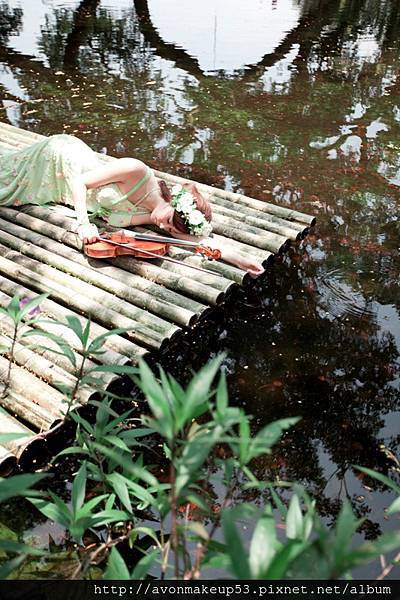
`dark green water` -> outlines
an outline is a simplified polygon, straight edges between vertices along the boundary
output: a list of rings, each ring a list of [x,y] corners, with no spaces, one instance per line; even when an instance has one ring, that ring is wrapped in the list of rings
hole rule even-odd
[[[235,0],[206,0],[199,4],[169,0],[167,11],[162,0],[0,1],[0,91],[3,101],[2,117],[12,124],[44,134],[75,133],[96,149],[120,156],[136,156],[158,168],[317,215],[316,232],[278,264],[264,282],[240,297],[235,309],[221,317],[195,348],[175,361],[175,375],[226,349],[231,399],[255,416],[254,427],[283,416],[301,415],[303,421],[283,439],[274,456],[255,465],[259,477],[298,479],[314,494],[329,523],[334,519],[342,499],[349,496],[357,513],[368,517],[361,535],[370,538],[397,525],[394,518],[387,520],[384,511],[392,496],[358,478],[351,465],[362,464],[397,477],[399,441],[399,298],[400,74],[400,8],[397,0],[297,0],[248,1],[245,6]],[[51,525],[30,523],[28,533],[47,537]],[[19,531],[28,526],[22,514],[6,515]],[[378,565],[363,574],[373,577],[379,570]]]

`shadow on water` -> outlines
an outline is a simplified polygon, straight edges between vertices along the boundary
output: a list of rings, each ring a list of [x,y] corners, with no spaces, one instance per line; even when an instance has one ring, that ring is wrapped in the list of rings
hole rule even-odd
[[[210,330],[203,331],[181,355],[166,363],[183,380],[193,368],[223,349],[229,353],[225,362],[232,401],[254,415],[254,428],[284,416],[300,415],[303,421],[284,437],[273,456],[262,459],[254,466],[259,477],[301,480],[315,496],[328,521],[336,516],[340,500],[348,496],[358,514],[368,516],[361,535],[370,538],[394,525],[383,515],[390,498],[377,483],[372,490],[352,465],[374,467],[395,477],[398,469],[399,421],[399,260],[400,108],[398,101],[400,74],[400,5],[394,0],[313,0],[276,2],[253,11],[265,43],[258,46],[259,56],[249,63],[244,48],[256,29],[254,23],[241,28],[242,51],[230,26],[228,2],[225,27],[210,33],[221,56],[214,56],[215,68],[207,67],[209,40],[206,35],[202,46],[181,31],[196,30],[183,14],[173,30],[174,1],[169,2],[170,21],[157,23],[157,3],[140,0],[119,2],[94,0],[42,3],[34,16],[27,3],[11,1],[0,3],[0,83],[4,117],[14,125],[47,134],[63,132],[79,135],[97,150],[104,149],[116,155],[135,155],[159,168],[317,215],[318,229],[276,265],[264,281],[239,294],[238,302],[225,313],[219,313]],[[275,47],[268,52],[268,19],[275,19],[273,10],[283,10]],[[26,18],[35,23],[34,34],[26,32]]]

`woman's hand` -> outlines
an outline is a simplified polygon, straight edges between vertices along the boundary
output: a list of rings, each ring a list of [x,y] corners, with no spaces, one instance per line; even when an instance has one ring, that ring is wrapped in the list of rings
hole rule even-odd
[[[94,225],[89,223],[86,223],[78,225],[76,232],[80,240],[85,244],[94,242],[98,239],[99,235],[98,228]]]
[[[246,270],[251,277],[255,278],[261,275],[265,270],[261,262],[260,262],[255,259],[241,257],[237,259],[237,266],[242,269]]]

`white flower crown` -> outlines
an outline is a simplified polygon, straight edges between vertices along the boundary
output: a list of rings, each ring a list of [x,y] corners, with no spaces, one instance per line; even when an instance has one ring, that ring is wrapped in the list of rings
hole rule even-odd
[[[172,186],[171,192],[172,198],[171,205],[180,215],[183,219],[190,233],[196,236],[209,236],[213,228],[207,220],[202,212],[198,210],[194,196],[179,184]]]

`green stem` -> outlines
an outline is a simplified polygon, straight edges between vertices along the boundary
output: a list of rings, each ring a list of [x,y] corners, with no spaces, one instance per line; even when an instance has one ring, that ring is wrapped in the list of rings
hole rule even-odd
[[[18,333],[18,323],[14,323],[14,329],[12,342],[9,354],[9,358],[8,369],[3,391],[1,397],[4,398],[7,394],[11,381],[11,371],[14,358],[15,347],[17,339]]]
[[[75,399],[84,374],[84,370],[85,364],[87,357],[85,353],[84,352],[82,359],[80,366],[80,367],[76,376],[76,381],[73,389],[71,395],[70,399],[68,403],[67,412],[66,410],[65,418],[68,418],[71,407]]]
[[[172,443],[171,452],[171,467],[170,471],[171,489],[171,544],[174,555],[174,569],[175,579],[179,579],[179,556],[178,552],[179,548],[179,544],[177,524],[177,509],[176,486],[175,451],[175,438]]]

